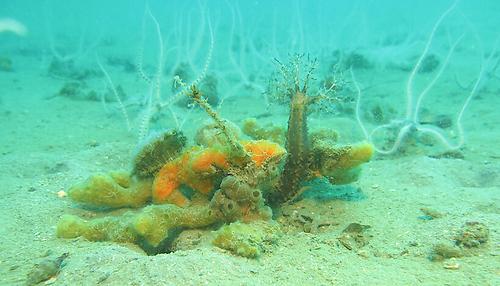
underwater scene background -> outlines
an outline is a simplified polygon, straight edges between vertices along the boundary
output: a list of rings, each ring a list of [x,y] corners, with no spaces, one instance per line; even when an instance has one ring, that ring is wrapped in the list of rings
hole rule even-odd
[[[500,152],[497,145],[500,137],[500,2],[492,0],[384,1],[232,1],[228,0],[170,1],[105,1],[19,0],[0,3],[0,268],[0,285],[500,285]]]

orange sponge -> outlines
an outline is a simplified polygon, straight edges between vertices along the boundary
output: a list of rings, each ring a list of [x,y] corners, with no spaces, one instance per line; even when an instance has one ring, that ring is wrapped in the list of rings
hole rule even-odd
[[[286,153],[285,149],[278,144],[270,141],[262,140],[258,140],[256,141],[249,141],[243,142],[244,149],[251,154],[251,157],[257,167],[261,166],[271,158],[280,157]]]
[[[219,170],[228,170],[230,166],[230,151],[219,148],[204,148],[194,147],[184,152],[181,157],[164,165],[157,174],[153,184],[153,201],[156,203],[172,203],[181,206],[185,205],[190,201],[182,193],[179,189],[181,185],[185,185],[202,194],[207,194],[215,189],[215,183],[221,179]],[[245,151],[250,154],[252,160],[258,168],[273,158],[279,158],[286,153],[285,149],[278,144],[264,140],[242,142]]]
[[[158,203],[164,202],[167,197],[175,190],[180,186],[180,175],[182,171],[180,163],[177,159],[176,161],[169,162],[162,167],[159,172],[155,178],[153,185],[153,202]]]
[[[214,166],[224,169],[228,169],[227,155],[220,151],[213,148],[208,148],[193,156],[192,165],[192,170],[196,172],[211,172]]]

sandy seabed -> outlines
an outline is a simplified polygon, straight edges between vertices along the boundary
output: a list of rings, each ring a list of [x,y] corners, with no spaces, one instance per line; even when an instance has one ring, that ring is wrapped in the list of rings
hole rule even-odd
[[[353,185],[363,193],[363,199],[303,200],[296,205],[328,222],[328,226],[309,233],[297,231],[287,233],[258,259],[241,258],[209,245],[186,251],[148,256],[131,246],[107,242],[89,242],[83,239],[66,240],[55,237],[55,227],[62,214],[78,214],[82,211],[66,197],[57,196],[59,192],[84,179],[94,172],[128,168],[131,154],[138,138],[127,131],[119,112],[105,112],[100,102],[70,100],[65,98],[46,99],[61,89],[64,81],[48,77],[40,71],[0,72],[0,122],[0,195],[0,285],[24,285],[34,265],[48,258],[70,253],[58,275],[41,284],[64,285],[500,285],[500,152],[498,146],[500,127],[498,87],[485,88],[480,98],[473,100],[465,120],[467,143],[462,152],[464,158],[435,158],[424,153],[389,157],[378,156],[364,166],[360,180]],[[429,261],[433,246],[439,243],[450,243],[467,222],[481,222],[489,228],[489,239],[474,255],[440,261]],[[337,240],[345,227],[354,222],[370,226],[370,239],[365,247],[349,250]],[[258,104],[242,104],[235,99],[224,104],[222,116],[240,124],[243,118],[259,115]],[[309,125],[339,126],[339,132],[357,127],[354,120],[345,118],[313,119]],[[197,125],[208,119],[205,114],[196,111],[185,132],[190,135]],[[425,219],[422,207],[441,213],[441,217],[430,220]],[[286,113],[280,111],[272,115],[286,122]],[[124,89],[134,90],[133,81]],[[13,59],[21,63],[28,60]]]

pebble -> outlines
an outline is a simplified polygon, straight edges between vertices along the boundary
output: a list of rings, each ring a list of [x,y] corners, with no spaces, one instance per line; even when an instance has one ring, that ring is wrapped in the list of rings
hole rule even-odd
[[[458,270],[460,268],[460,264],[454,259],[450,259],[449,261],[444,262],[443,266],[445,269],[452,270]]]

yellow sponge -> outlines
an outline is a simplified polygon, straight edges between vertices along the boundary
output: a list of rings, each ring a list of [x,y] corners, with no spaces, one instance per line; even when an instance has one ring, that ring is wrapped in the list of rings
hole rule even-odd
[[[71,199],[77,202],[93,207],[106,207],[110,208],[135,207],[143,206],[151,198],[151,180],[139,180],[132,178],[125,172],[113,172],[111,173],[102,173],[93,175],[85,181],[75,185],[69,189],[68,194]]]

